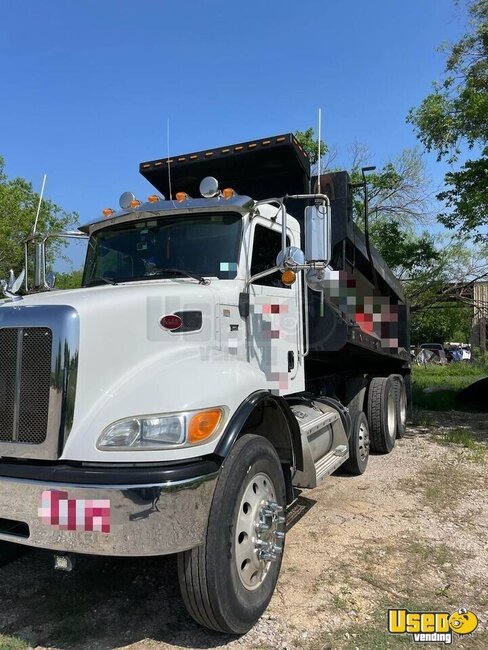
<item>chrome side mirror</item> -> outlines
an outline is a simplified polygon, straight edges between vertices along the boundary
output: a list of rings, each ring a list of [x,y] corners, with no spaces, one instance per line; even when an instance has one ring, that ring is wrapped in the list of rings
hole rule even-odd
[[[282,270],[289,269],[293,269],[297,267],[303,266],[305,262],[305,256],[303,252],[300,248],[293,246],[288,246],[285,250],[280,252],[277,256],[276,261],[276,265]]]
[[[56,281],[56,276],[53,272],[49,272],[46,276],[46,286],[50,291],[54,288]]]
[[[305,208],[304,218],[305,224],[305,255],[308,262],[315,262],[320,261],[329,264],[331,257],[331,235],[330,212],[325,204],[321,204],[314,206],[309,206]]]
[[[119,204],[121,208],[122,209],[126,210],[130,208],[131,206],[131,202],[135,200],[135,195],[131,192],[123,192],[119,199]]]
[[[201,195],[205,198],[212,198],[218,196],[220,193],[218,180],[211,176],[208,176],[203,179],[200,184],[199,189]]]
[[[44,275],[45,271],[44,266],[44,243],[35,243],[34,264],[34,285],[36,289],[44,285]]]

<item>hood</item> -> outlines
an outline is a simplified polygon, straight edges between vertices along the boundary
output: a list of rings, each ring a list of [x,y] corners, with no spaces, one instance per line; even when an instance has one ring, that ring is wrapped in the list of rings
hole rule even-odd
[[[208,300],[215,293],[213,285],[201,285],[196,281],[183,278],[171,279],[144,281],[114,285],[104,284],[99,286],[69,290],[56,290],[37,293],[24,296],[20,301],[0,300],[0,308],[26,307],[50,305],[67,305],[76,309],[80,314],[93,311],[109,309],[119,304],[126,305],[133,303],[140,304],[153,297],[166,296],[164,297],[180,296],[183,301],[187,298],[204,299]]]

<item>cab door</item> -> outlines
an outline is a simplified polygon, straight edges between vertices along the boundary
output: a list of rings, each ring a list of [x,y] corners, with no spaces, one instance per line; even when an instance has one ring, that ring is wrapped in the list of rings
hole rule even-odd
[[[249,361],[264,374],[267,388],[277,395],[284,395],[304,390],[304,377],[302,351],[301,303],[300,276],[290,288],[281,283],[281,272],[276,272],[252,282],[249,288],[250,307],[249,314]],[[254,220],[251,235],[251,254],[250,277],[276,266],[276,257],[281,249],[281,230],[260,217]],[[299,246],[299,242],[294,241],[294,234],[289,230],[289,244]]]

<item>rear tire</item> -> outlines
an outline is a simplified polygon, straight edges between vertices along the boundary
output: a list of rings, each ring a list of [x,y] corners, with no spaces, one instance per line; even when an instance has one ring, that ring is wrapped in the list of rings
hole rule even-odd
[[[349,441],[349,457],[342,467],[345,471],[354,475],[360,475],[364,473],[367,467],[369,457],[370,443],[368,422],[365,414],[362,410],[351,413],[351,429]]]
[[[255,624],[265,610],[273,594],[281,566],[285,532],[284,511],[286,504],[284,475],[277,453],[269,441],[257,435],[245,435],[237,441],[224,462],[215,490],[209,517],[206,538],[203,545],[178,555],[178,573],[182,596],[189,613],[199,624],[216,631],[233,634],[244,634]],[[276,555],[275,559],[268,556],[269,552]]]
[[[397,402],[394,378],[390,377],[376,377],[371,380],[368,392],[368,421],[369,425],[371,449],[378,453],[386,454],[391,452],[394,447],[395,443],[397,428],[397,410],[396,406]]]
[[[395,382],[397,426],[396,437],[399,439],[403,438],[406,434],[407,428],[406,424],[407,422],[407,408],[408,404],[406,387],[402,376],[398,376]]]

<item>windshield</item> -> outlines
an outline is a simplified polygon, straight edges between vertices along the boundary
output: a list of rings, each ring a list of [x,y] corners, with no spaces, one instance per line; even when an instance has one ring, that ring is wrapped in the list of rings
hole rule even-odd
[[[240,245],[242,221],[240,215],[227,213],[226,214],[175,215],[159,217],[122,224],[97,231],[90,237],[83,281],[83,287],[108,282],[115,283],[165,277],[186,277],[185,273],[195,276],[231,279],[236,277]]]

